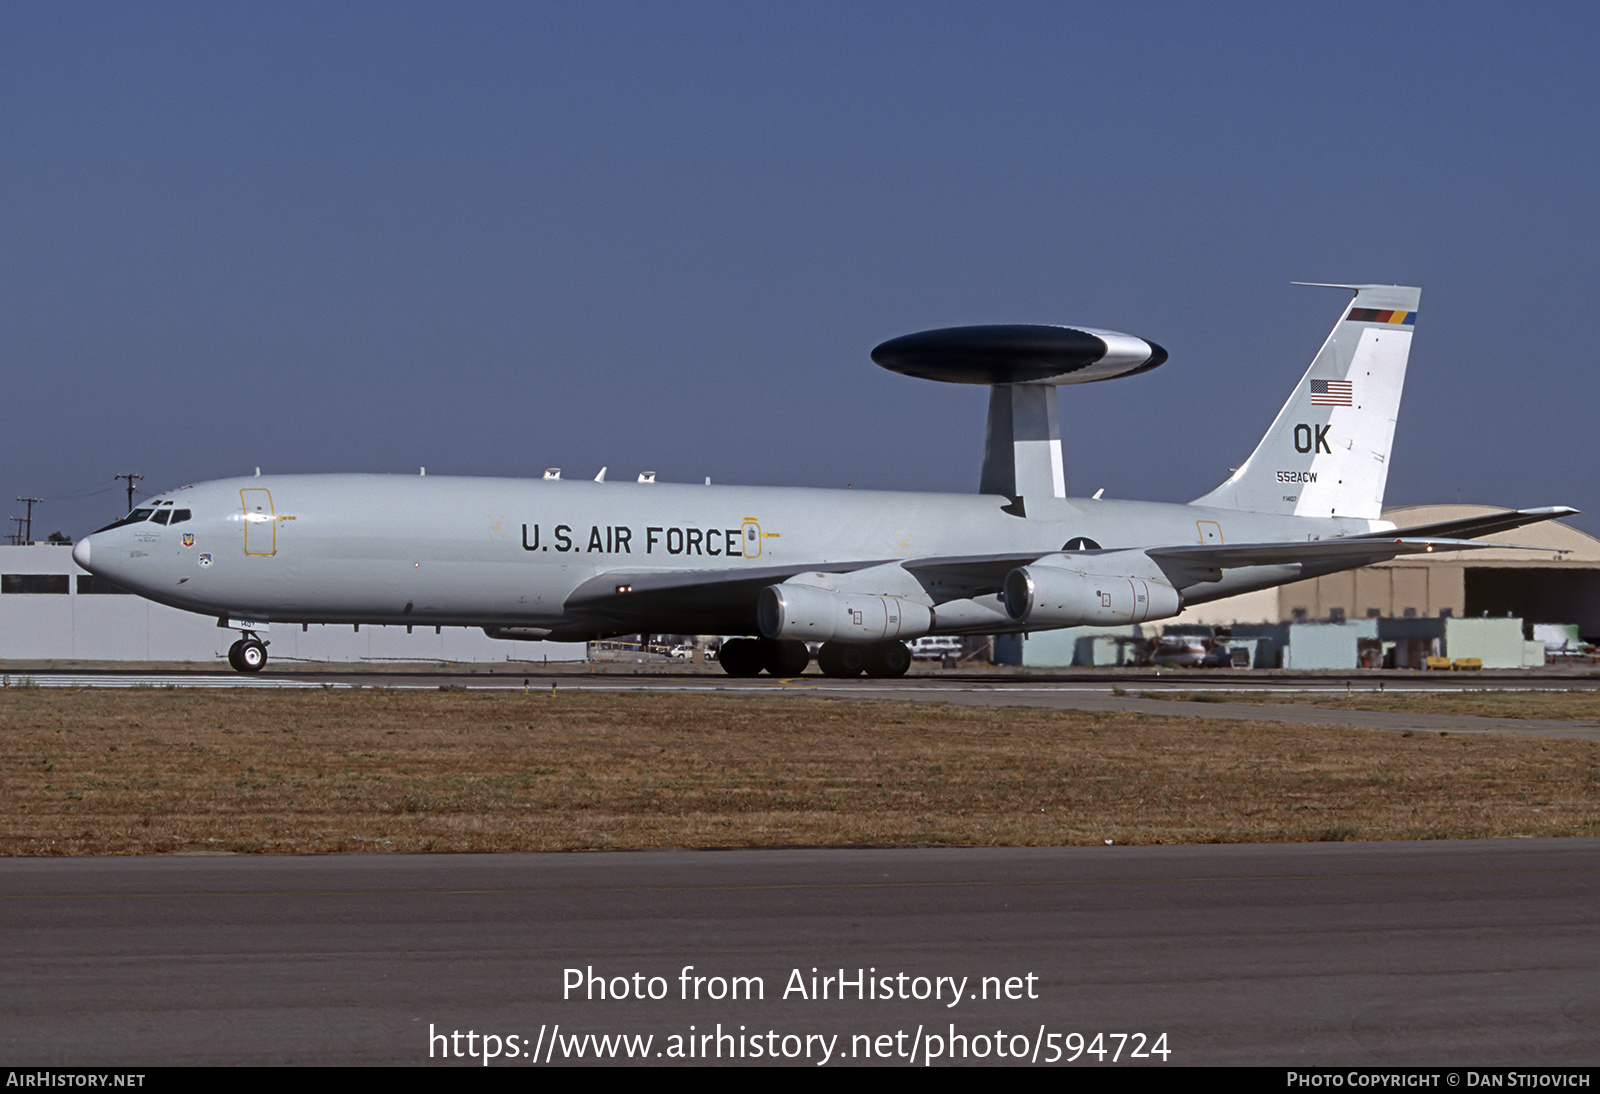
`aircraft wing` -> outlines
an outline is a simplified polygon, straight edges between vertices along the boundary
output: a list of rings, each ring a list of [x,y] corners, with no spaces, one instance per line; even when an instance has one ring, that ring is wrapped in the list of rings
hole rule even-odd
[[[566,600],[566,609],[625,633],[631,628],[651,626],[666,613],[681,614],[688,608],[703,628],[684,633],[714,633],[729,631],[746,619],[761,589],[803,573],[842,573],[882,564],[882,561],[770,566],[736,570],[728,569],[662,572],[654,571],[610,571],[591,578],[572,592]]]
[[[937,604],[943,601],[1000,593],[1007,575],[1015,568],[1031,565],[1050,552],[1033,552],[1021,554],[951,556],[900,560],[901,566],[915,577]],[[1104,552],[1084,552],[1090,554]]]
[[[998,593],[1012,569],[1032,565],[1051,555],[1090,562],[1096,556],[1122,553],[1123,549],[1067,553],[1037,552],[797,564],[749,568],[684,571],[608,571],[583,582],[566,600],[566,610],[584,617],[585,625],[621,633],[655,627],[665,618],[676,618],[681,626],[696,633],[735,633],[747,623],[761,589],[805,573],[845,574],[893,565],[911,575],[936,605],[947,601]],[[1237,545],[1178,545],[1148,548],[1144,552],[1179,590],[1222,579],[1224,569],[1297,565],[1307,569],[1307,576],[1382,562],[1401,555],[1514,546],[1453,538],[1379,534],[1306,541],[1269,542]],[[1527,511],[1519,524],[1550,518]],[[873,587],[872,592],[896,595],[894,589]],[[1549,511],[1551,516],[1568,512],[1562,509]]]
[[[649,615],[666,605],[681,605],[691,598],[698,604],[719,610],[749,609],[761,589],[804,573],[846,574],[898,563],[922,585],[935,603],[999,591],[1010,570],[1036,562],[1042,553],[1003,554],[796,564],[753,568],[665,572],[649,571],[608,571],[584,582],[567,599],[566,608],[605,616],[620,622]]]
[[[1525,510],[1508,510],[1504,512],[1382,532],[1367,533],[1353,538],[1364,539],[1387,538],[1423,538],[1440,537],[1464,539],[1501,532],[1526,525],[1576,514],[1580,511],[1564,505]]]
[[[1147,548],[1145,552],[1178,588],[1220,580],[1224,569],[1247,567],[1293,565],[1350,569],[1408,554],[1512,546],[1444,537],[1403,536],[1393,532],[1310,541],[1292,541],[1231,545],[1190,544]],[[985,555],[905,560],[900,564],[940,599],[935,591],[940,585],[966,589],[958,595],[970,596],[998,592],[1011,569],[1034,564],[1047,557],[1081,559],[1087,564],[1097,556],[1121,553],[1125,548],[1082,552]],[[1549,518],[1540,515],[1519,522],[1526,523]]]
[[[1389,560],[1400,555],[1513,546],[1454,538],[1405,536],[1391,532],[1311,541],[1288,541],[1235,545],[1188,544],[1149,548],[1145,551],[1177,589],[1221,579],[1224,568],[1295,565],[1343,570]],[[1120,553],[1122,549],[1078,552],[1017,554],[933,558],[901,562],[939,600],[936,590],[942,585],[968,590],[957,595],[972,596],[998,592],[1011,569],[1031,565],[1050,555],[1089,562],[1096,556]],[[1526,523],[1549,518],[1542,516],[1520,521]]]
[[[1298,565],[1308,568],[1329,567],[1330,571],[1355,568],[1409,554],[1510,547],[1515,545],[1449,538],[1397,536],[1394,532],[1307,541],[1296,541],[1233,545],[1182,545],[1151,548],[1146,551],[1179,590],[1195,584],[1220,580],[1224,569],[1240,567]]]

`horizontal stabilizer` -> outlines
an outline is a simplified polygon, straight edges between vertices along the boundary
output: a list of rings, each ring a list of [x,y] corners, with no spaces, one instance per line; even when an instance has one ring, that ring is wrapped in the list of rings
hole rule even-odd
[[[1370,533],[1356,538],[1421,538],[1438,537],[1468,539],[1478,536],[1489,535],[1527,525],[1577,514],[1579,510],[1564,505],[1525,510],[1508,510],[1503,512],[1381,532]]]

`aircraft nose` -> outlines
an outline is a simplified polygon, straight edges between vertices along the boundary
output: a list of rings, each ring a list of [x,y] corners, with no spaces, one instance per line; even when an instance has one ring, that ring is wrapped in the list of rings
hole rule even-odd
[[[90,538],[84,538],[74,545],[71,553],[74,561],[85,570],[90,570],[91,548]]]

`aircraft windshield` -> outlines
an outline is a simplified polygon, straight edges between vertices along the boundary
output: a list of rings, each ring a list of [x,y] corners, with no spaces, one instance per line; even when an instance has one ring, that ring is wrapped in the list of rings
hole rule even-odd
[[[98,530],[96,534],[127,525],[149,520],[155,510],[146,508],[135,510],[123,518]]]

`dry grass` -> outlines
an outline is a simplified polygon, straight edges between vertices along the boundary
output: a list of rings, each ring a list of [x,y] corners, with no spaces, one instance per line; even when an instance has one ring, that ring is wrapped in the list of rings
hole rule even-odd
[[[1140,693],[1143,697],[1208,702],[1237,702],[1261,705],[1308,705],[1326,709],[1391,711],[1477,717],[1577,721],[1600,725],[1600,693],[1590,689],[1569,691],[1455,691],[1440,693],[1422,693],[1399,690],[1379,692],[1371,681],[1364,680],[1347,695],[1284,692],[1252,692]]]
[[[109,690],[12,689],[0,693],[0,854],[127,854],[206,850],[253,852],[471,851],[899,843],[1019,845],[1574,835],[1600,835],[1600,743],[1394,733],[1161,717],[843,701],[777,694],[749,698],[482,692]]]

